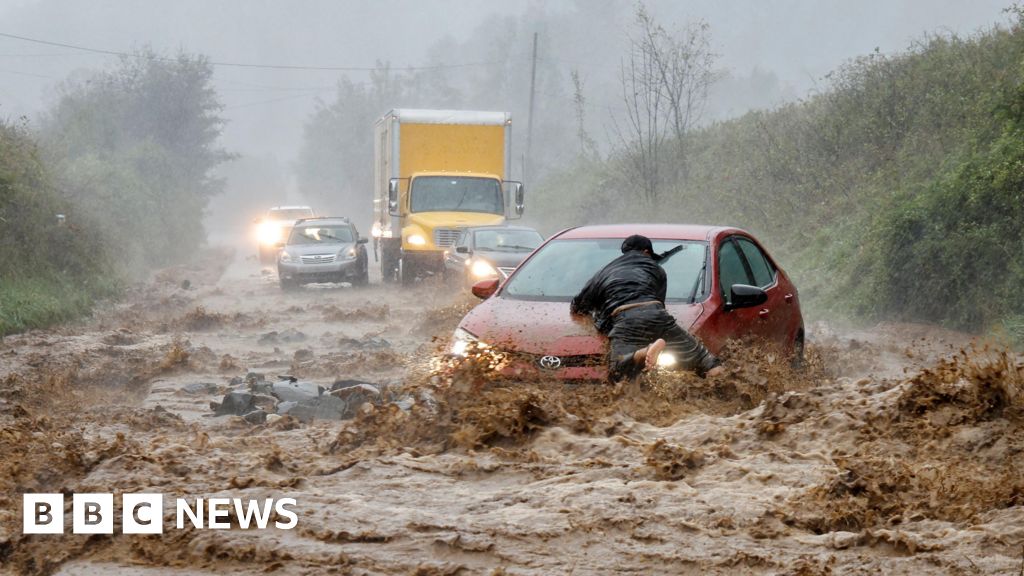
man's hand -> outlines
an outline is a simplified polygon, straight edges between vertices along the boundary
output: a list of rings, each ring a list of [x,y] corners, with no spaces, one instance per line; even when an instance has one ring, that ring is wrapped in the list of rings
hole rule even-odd
[[[707,377],[717,377],[725,374],[725,369],[724,365],[718,365],[710,370],[704,375]]]

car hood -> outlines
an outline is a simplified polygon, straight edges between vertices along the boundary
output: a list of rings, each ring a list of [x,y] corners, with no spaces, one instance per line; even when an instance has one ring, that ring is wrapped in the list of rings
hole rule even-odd
[[[496,267],[516,267],[531,253],[527,251],[521,252],[499,251],[482,251],[476,250],[473,255],[474,260],[484,260]]]
[[[302,244],[288,245],[284,248],[290,255],[295,256],[322,254],[336,254],[355,246],[354,242],[346,243],[332,243]]]
[[[484,301],[469,312],[460,324],[460,328],[466,330],[484,342],[501,349],[531,354],[564,356],[601,354],[605,352],[605,337],[598,333],[588,317],[574,317],[570,314],[568,302],[514,300],[500,297],[493,297]],[[696,321],[702,312],[702,304],[671,305],[667,308],[681,326],[688,328]]]

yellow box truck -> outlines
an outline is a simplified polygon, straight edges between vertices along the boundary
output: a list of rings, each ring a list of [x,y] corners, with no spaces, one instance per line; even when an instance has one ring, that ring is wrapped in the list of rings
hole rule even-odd
[[[524,208],[523,184],[508,179],[511,162],[511,118],[507,112],[395,109],[382,116],[375,125],[375,174],[374,221],[371,231],[378,252],[384,282],[400,281],[410,285],[416,278],[443,272],[443,251],[452,245],[463,227],[496,224],[521,216]]]

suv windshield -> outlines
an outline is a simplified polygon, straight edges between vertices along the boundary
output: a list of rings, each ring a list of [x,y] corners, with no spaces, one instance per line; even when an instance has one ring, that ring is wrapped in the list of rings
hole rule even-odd
[[[312,209],[304,208],[297,208],[295,209],[273,209],[268,212],[267,218],[271,220],[296,220],[306,218],[310,218],[314,216]]]
[[[420,176],[413,181],[411,196],[411,212],[434,212],[438,211],[475,212],[499,214],[504,213],[500,184],[497,180],[489,178],[471,177]]]
[[[293,228],[288,240],[288,245],[293,245],[327,243],[349,243],[354,241],[353,233],[351,227],[347,225],[322,225],[318,226],[302,226]]]
[[[621,255],[621,239],[581,239],[577,240],[555,240],[546,245],[523,265],[510,279],[502,292],[502,296],[514,299],[568,301],[579,292],[590,278],[606,264]],[[696,286],[695,301],[702,301],[704,294],[705,278],[700,278],[706,257],[706,243],[696,241],[664,240],[652,240],[655,252],[662,253],[681,244],[685,247],[662,264],[668,277],[667,299],[671,301],[688,301]]]
[[[507,229],[509,230],[492,229],[490,230],[479,230],[475,232],[475,249],[481,251],[522,252],[531,251],[542,243],[543,239],[538,232],[531,230]]]

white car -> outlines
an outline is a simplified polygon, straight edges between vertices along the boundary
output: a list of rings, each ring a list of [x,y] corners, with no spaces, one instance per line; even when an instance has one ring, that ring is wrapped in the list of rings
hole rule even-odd
[[[278,252],[295,222],[301,219],[312,218],[316,216],[313,209],[308,206],[277,206],[269,209],[264,217],[255,219],[259,258],[261,264],[269,264],[274,263]]]

